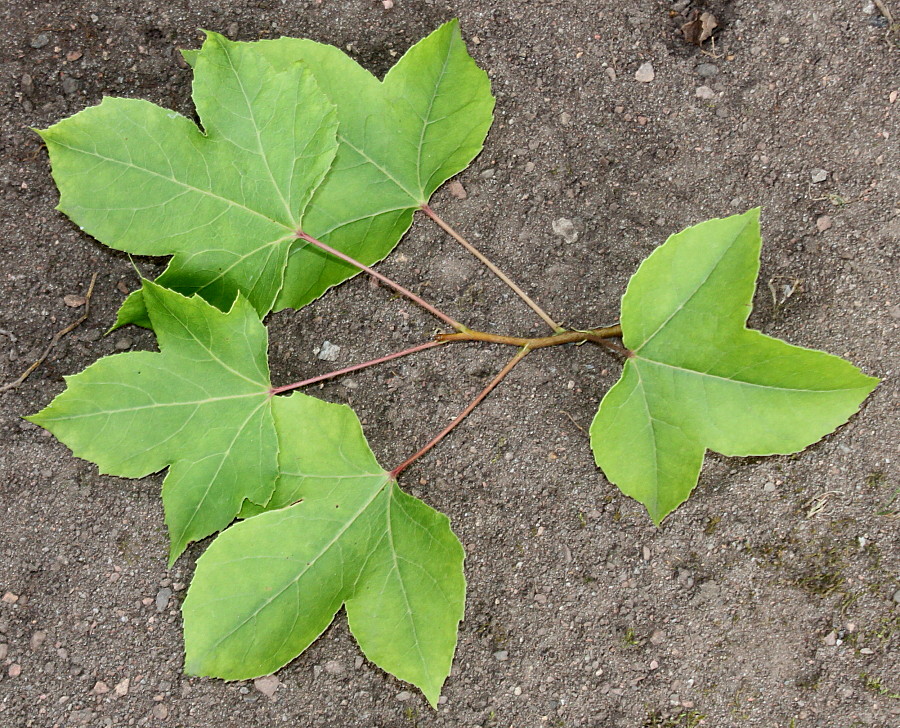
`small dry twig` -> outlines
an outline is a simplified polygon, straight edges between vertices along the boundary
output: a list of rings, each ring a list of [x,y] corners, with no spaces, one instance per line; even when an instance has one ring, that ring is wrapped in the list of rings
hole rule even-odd
[[[803,506],[806,511],[806,517],[811,518],[820,514],[825,508],[829,499],[832,495],[842,496],[844,494],[840,491],[831,490],[820,493],[808,500]]]
[[[888,22],[889,28],[894,25],[894,20],[891,12],[888,6],[881,0],[873,0],[876,6]]]
[[[560,410],[572,423],[572,424],[585,435],[589,436],[589,434],[574,418],[570,413],[564,410]]]
[[[20,386],[30,375],[35,370],[45,361],[53,347],[59,342],[59,340],[82,324],[88,318],[90,311],[90,304],[92,295],[98,274],[95,272],[92,277],[89,286],[85,295],[84,312],[80,317],[73,322],[54,334],[47,346],[39,358],[33,363],[15,380],[0,387],[0,394]]]

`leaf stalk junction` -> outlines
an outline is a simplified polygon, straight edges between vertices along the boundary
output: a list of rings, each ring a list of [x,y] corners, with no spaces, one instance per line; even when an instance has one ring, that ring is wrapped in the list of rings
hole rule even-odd
[[[520,347],[518,351],[484,388],[460,413],[454,420],[411,456],[389,472],[394,479],[410,465],[433,448],[468,416],[509,373],[532,350],[567,344],[596,343],[628,359],[633,353],[609,339],[622,337],[621,325],[615,325],[584,330],[566,329],[558,324],[494,264],[439,217],[426,203],[420,209],[507,285],[555,332],[551,335],[540,337],[520,337],[496,334],[470,329],[408,289],[377,271],[300,230],[295,231],[296,237],[345,262],[371,275],[455,329],[456,333],[437,333],[434,340],[390,354],[294,383],[270,389],[270,394],[274,395],[297,389],[448,343],[474,341]]]

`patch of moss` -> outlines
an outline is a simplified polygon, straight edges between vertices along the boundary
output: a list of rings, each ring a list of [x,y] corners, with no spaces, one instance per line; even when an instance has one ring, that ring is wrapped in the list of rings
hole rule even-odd
[[[704,534],[708,536],[715,534],[721,521],[721,516],[711,516],[708,520],[707,524],[704,528]]]
[[[626,647],[633,648],[639,647],[644,644],[644,640],[638,636],[636,630],[632,627],[628,627],[622,635],[622,642]]]
[[[700,725],[706,716],[694,710],[682,711],[676,714],[669,715],[659,710],[649,710],[646,718],[640,728],[695,728]]]
[[[833,537],[806,540],[802,542],[794,536],[788,536],[779,540],[748,547],[748,551],[757,558],[759,565],[783,571],[787,582],[811,594],[819,596],[827,596],[841,589],[845,582],[844,570],[847,566],[847,558],[854,552],[856,545],[854,541],[847,539],[836,542]],[[787,559],[789,550],[794,558]]]
[[[862,681],[866,689],[876,694],[896,700],[900,700],[900,693],[893,692],[884,687],[880,679],[870,675],[865,672],[861,672],[859,676]]]

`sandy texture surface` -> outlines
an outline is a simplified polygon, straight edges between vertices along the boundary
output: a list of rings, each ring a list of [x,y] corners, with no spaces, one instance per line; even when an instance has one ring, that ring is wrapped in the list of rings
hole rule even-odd
[[[337,0],[133,1],[7,1],[0,6],[0,381],[12,381],[81,309],[66,305],[98,274],[91,315],[24,384],[0,398],[0,726],[24,726],[486,726],[739,726],[839,728],[900,725],[900,567],[897,447],[900,199],[900,63],[898,35],[875,4],[864,0],[710,1],[720,25],[714,48],[686,45],[672,16],[687,2],[444,2]],[[158,475],[134,482],[104,476],[20,416],[41,409],[63,386],[62,378],[106,354],[153,347],[149,333],[128,329],[103,337],[125,293],[138,284],[128,259],[89,239],[53,208],[58,198],[40,140],[28,127],[44,127],[111,94],[138,97],[190,114],[190,75],[175,49],[199,45],[201,27],[241,40],[301,35],[338,45],[380,76],[410,44],[456,15],[475,60],[489,72],[499,104],[484,153],[459,178],[466,200],[439,190],[431,205],[487,252],[558,318],[577,328],[614,322],[625,284],[641,260],[670,234],[704,219],[763,206],[764,248],[753,325],[771,335],[847,357],[884,381],[849,424],[798,456],[742,459],[708,456],[695,496],[656,530],[641,507],[611,487],[594,466],[584,431],[621,364],[594,346],[536,352],[442,445],[404,474],[402,484],[448,515],[467,550],[468,603],[455,664],[436,712],[418,693],[362,660],[341,616],[314,646],[265,686],[184,678],[179,607],[202,544],[196,545],[168,572]],[[509,351],[468,344],[421,355],[325,385],[316,396],[353,404],[382,463],[394,466],[443,426],[505,361]],[[427,314],[358,276],[307,309],[270,316],[274,381],[288,382],[424,341],[436,326]],[[519,335],[543,331],[536,317],[427,219],[421,218],[381,269],[474,327]],[[326,340],[341,347],[335,366],[313,354]],[[139,261],[148,275],[161,271],[161,261]],[[882,2],[900,20],[900,5]]]

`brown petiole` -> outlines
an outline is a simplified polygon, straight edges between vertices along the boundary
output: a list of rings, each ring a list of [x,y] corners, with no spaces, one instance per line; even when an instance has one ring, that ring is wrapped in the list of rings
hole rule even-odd
[[[296,237],[303,240],[365,272],[366,272],[395,290],[402,295],[416,303],[458,331],[463,332],[469,331],[466,327],[447,314],[438,309],[404,287],[360,262],[316,239],[301,230],[296,230]]]
[[[442,345],[444,341],[434,340],[397,352],[358,364],[330,372],[280,387],[272,387],[269,394],[274,395],[304,387],[349,373],[360,370],[395,359]]]
[[[395,479],[405,469],[435,446],[470,414],[483,400],[529,352],[529,348],[525,346],[509,361],[491,381],[462,411],[453,421],[425,445],[395,468],[390,471],[390,476]]]
[[[605,327],[581,331],[577,330],[565,331],[551,336],[531,338],[507,336],[472,330],[463,332],[438,334],[436,338],[440,342],[461,341],[479,341],[537,349],[571,343],[578,343],[589,341],[601,344],[609,347],[626,357],[633,356],[631,351],[606,340],[623,336],[620,324],[609,327]]]
[[[396,282],[300,230],[295,233],[297,237],[359,269],[368,273],[456,329],[456,333],[441,333],[436,335],[435,340],[375,359],[270,390],[273,395],[299,388],[407,355],[452,342],[479,341],[520,347],[519,351],[453,421],[425,445],[389,473],[394,479],[407,467],[429,451],[461,423],[529,352],[536,349],[572,343],[577,344],[589,341],[599,344],[627,358],[634,356],[633,352],[608,339],[622,337],[622,329],[620,325],[583,330],[568,330],[560,326],[490,261],[433,212],[425,203],[421,209],[502,280],[554,330],[554,334],[543,337],[516,337],[471,330]]]
[[[555,321],[497,266],[434,212],[428,204],[423,204],[420,209],[448,234],[464,247],[467,251],[475,257],[510,288],[527,305],[556,333],[561,333],[566,330]]]

